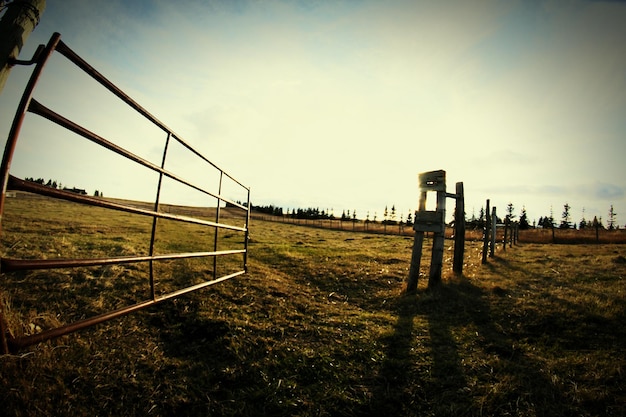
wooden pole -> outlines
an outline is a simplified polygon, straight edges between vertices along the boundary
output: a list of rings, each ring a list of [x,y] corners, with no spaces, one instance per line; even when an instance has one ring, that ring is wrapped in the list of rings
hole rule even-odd
[[[495,255],[496,238],[497,226],[497,221],[496,206],[492,207],[491,224],[491,235],[490,252],[489,256],[492,257]]]
[[[413,292],[417,290],[421,263],[422,251],[424,236],[424,232],[415,230],[414,241],[412,251],[412,255],[410,268],[406,291],[409,292]],[[418,211],[424,211],[426,206],[426,201],[427,193],[423,190],[420,194]]]
[[[481,262],[483,264],[487,263],[487,257],[489,244],[490,220],[490,201],[488,198],[486,201],[485,221],[483,241],[482,259]]]
[[[455,219],[455,243],[454,248],[453,273],[462,274],[463,269],[465,234],[465,220],[464,197],[464,190],[462,182],[456,182],[456,196]]]
[[[7,9],[5,13],[0,20],[0,94],[6,83],[9,73],[25,43],[29,35],[36,26],[45,7],[45,0],[25,0],[23,1],[14,1],[5,5]],[[4,307],[0,302],[0,353],[8,353],[7,335],[8,331],[4,315]]]
[[[437,204],[436,211],[440,213],[441,223],[441,229],[433,234],[433,245],[431,258],[430,273],[428,287],[431,288],[435,288],[441,284],[444,246],[445,228],[445,214],[446,192],[445,191],[437,191]]]
[[[424,236],[424,232],[420,231],[415,231],[414,241],[413,246],[412,252],[412,256],[410,268],[406,291],[409,292],[414,292],[417,290],[418,284],[421,261]]]
[[[510,221],[508,217],[508,215],[505,219],[504,231],[503,246],[503,250],[506,251],[507,242],[508,238],[509,237],[508,232]]]
[[[11,69],[14,64],[13,60],[17,59],[27,39],[35,27],[36,27],[45,8],[46,0],[25,0],[21,1],[14,1],[6,5],[7,9],[4,15],[0,21],[0,93],[3,89]]]

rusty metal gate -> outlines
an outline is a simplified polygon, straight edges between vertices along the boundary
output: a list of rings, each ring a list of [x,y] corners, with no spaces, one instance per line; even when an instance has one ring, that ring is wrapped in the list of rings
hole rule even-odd
[[[247,272],[248,239],[250,216],[250,189],[225,172],[179,137],[175,133],[103,76],[62,42],[59,34],[55,33],[43,50],[39,49],[35,67],[21,99],[8,137],[0,171],[2,179],[2,193],[0,199],[0,228],[4,228],[3,223],[6,204],[7,190],[18,191],[28,196],[37,196],[108,209],[145,217],[151,219],[152,225],[147,254],[135,256],[106,256],[97,258],[21,259],[0,258],[0,278],[17,271],[26,271],[144,263],[149,265],[148,274],[149,298],[139,302],[32,334],[15,337],[7,330],[4,307],[0,305],[0,352],[6,353],[100,323],[240,275]],[[26,113],[35,114],[129,160],[158,175],[155,202],[142,205],[129,201],[100,198],[54,188],[15,177],[10,174],[10,166]],[[60,54],[121,100],[164,134],[165,139],[160,166],[145,159],[67,119],[33,98],[34,89],[47,62],[54,52]],[[205,251],[155,253],[155,241],[158,220],[209,228],[214,235],[214,240]],[[201,282],[165,293],[156,293],[154,283],[159,279],[152,266],[159,262],[199,258],[213,259],[213,270],[204,277]],[[210,169],[218,180],[214,188],[208,189],[165,169],[169,146],[174,142],[178,143]],[[160,200],[164,179],[205,196],[215,203],[211,212],[215,219],[186,213],[172,213]],[[238,247],[218,251],[218,230],[226,230],[239,236]],[[234,201],[223,196],[222,184],[225,179],[234,185],[247,201]],[[218,274],[217,261],[234,256],[235,270],[224,275]],[[236,225],[223,221],[223,207],[237,211],[241,225]]]

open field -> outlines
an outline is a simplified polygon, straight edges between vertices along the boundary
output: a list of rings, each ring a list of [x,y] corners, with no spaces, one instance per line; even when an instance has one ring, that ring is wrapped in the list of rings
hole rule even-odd
[[[597,234],[594,228],[590,227],[583,230],[571,229],[531,229],[519,231],[519,238],[521,242],[528,243],[587,244],[626,244],[626,229],[609,230],[600,229]],[[257,213],[253,211],[252,216],[256,219],[330,229],[369,233],[374,234],[384,234],[408,236],[413,236],[414,232],[411,226],[403,224],[389,224],[385,225],[380,222],[365,222],[361,220],[355,221],[335,219],[325,219],[319,220],[301,219]],[[472,241],[483,240],[483,229],[466,229],[466,240]],[[497,241],[502,242],[504,235],[504,229],[499,226],[497,230]],[[446,237],[451,238],[454,232],[453,227],[446,227]]]
[[[208,415],[360,416],[365,415],[474,416],[626,416],[626,245],[553,245],[526,243],[496,254],[487,265],[480,265],[480,243],[468,242],[463,277],[451,275],[452,242],[447,240],[444,258],[444,285],[438,291],[427,291],[422,278],[417,294],[403,295],[412,246],[412,237],[359,233],[253,220],[250,238],[250,273],[182,298],[0,358],[0,414],[9,416]],[[8,325],[14,334],[25,334],[146,298],[146,266],[132,265],[0,275],[1,300],[8,306]],[[3,220],[2,256],[119,255],[145,253],[150,221],[140,217],[114,213],[105,218],[73,204],[45,202],[51,206],[32,206],[19,199],[11,199]],[[160,275],[173,277],[161,284],[164,291],[195,279],[211,269],[206,264],[189,261],[162,265]],[[162,250],[200,247],[213,239],[192,228],[169,228],[160,242]],[[223,234],[223,245],[238,237]],[[428,256],[422,262],[422,274],[427,274]]]

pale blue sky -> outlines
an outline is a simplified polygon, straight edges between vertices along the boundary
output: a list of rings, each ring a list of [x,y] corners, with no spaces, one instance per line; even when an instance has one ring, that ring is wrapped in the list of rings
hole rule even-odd
[[[417,206],[417,173],[431,170],[446,169],[451,193],[456,181],[464,181],[468,217],[489,198],[502,212],[511,201],[519,212],[524,204],[532,220],[549,213],[551,205],[558,220],[566,202],[572,207],[572,219],[579,222],[584,206],[587,218],[605,217],[613,203],[620,225],[626,224],[626,42],[626,3],[594,1],[156,1],[107,1],[49,0],[41,21],[21,55],[27,57],[56,30],[70,47],[208,157],[252,188],[253,203],[331,209],[338,215],[345,209],[381,219],[384,207],[394,205],[403,216]],[[146,176],[114,158],[32,116],[27,120],[12,170],[15,175],[54,178],[90,191],[101,189],[109,196],[153,198],[153,175]],[[142,155],[158,161],[163,138],[57,57],[52,61],[35,95],[45,104],[82,123],[102,136],[114,138]],[[15,68],[0,98],[0,137],[4,141],[21,92],[31,68]],[[190,176],[198,175],[193,166],[183,162],[178,168]]]

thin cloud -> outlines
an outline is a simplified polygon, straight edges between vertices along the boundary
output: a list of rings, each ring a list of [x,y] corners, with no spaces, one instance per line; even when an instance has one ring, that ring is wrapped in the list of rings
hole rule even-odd
[[[219,1],[151,2],[150,14],[143,14],[141,7],[119,1],[88,3],[71,1],[50,3],[31,41],[44,43],[53,31],[60,31],[68,45],[189,142],[251,187],[257,204],[303,201],[339,208],[379,211],[386,205],[416,207],[418,172],[446,169],[451,190],[455,181],[465,182],[467,206],[480,207],[488,197],[501,207],[509,201],[543,215],[550,205],[589,206],[588,200],[624,199],[622,167],[626,82],[623,76],[626,8],[623,4],[576,1],[567,3],[481,1],[477,2],[365,1],[321,2],[257,1],[224,2]],[[128,120],[118,116],[116,125],[104,125],[92,103],[67,110],[109,135],[120,138]],[[10,86],[1,97],[1,126],[8,126],[15,106],[6,99]],[[60,92],[42,85],[41,95],[69,96],[80,89]],[[134,129],[130,145],[140,147],[147,134]],[[45,163],[38,165],[43,173],[27,172],[28,176],[47,175]],[[100,114],[113,114],[110,108]]]
[[[594,187],[594,197],[602,200],[611,201],[615,201],[623,199],[626,194],[626,188],[621,186],[605,183],[596,183]]]

